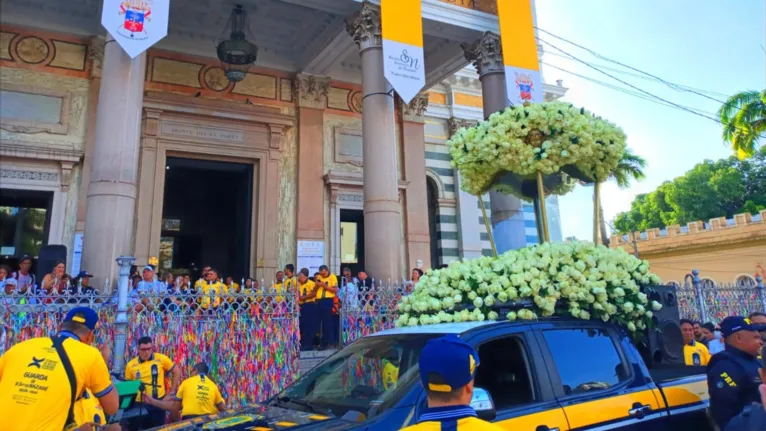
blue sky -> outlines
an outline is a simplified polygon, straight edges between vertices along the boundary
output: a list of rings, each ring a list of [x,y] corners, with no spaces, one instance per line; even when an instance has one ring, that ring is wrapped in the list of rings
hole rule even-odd
[[[766,6],[763,0],[707,1],[676,0],[536,0],[537,27],[591,49],[602,55],[656,75],[668,81],[727,95],[746,89],[766,89]],[[617,213],[628,209],[635,194],[650,192],[664,181],[677,177],[703,159],[716,159],[730,155],[729,149],[722,144],[720,124],[671,107],[667,107],[610,89],[543,64],[544,81],[551,83],[560,78],[569,89],[565,100],[586,108],[618,124],[627,134],[629,147],[648,160],[647,178],[623,191],[613,184],[603,186],[602,200],[607,220],[611,220]],[[573,192],[560,198],[563,235],[592,239],[592,188],[579,187]],[[601,69],[640,88],[678,104],[713,113],[720,107],[718,103],[693,94],[676,91],[662,84],[605,69]],[[623,85],[582,64],[561,57],[561,53],[544,44],[543,62],[582,75],[619,86]],[[567,52],[596,66],[619,67],[541,32],[540,37]],[[726,100],[724,95],[710,94],[714,99]]]

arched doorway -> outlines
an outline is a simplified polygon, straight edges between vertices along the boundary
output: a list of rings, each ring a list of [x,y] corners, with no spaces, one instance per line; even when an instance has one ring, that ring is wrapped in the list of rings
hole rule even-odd
[[[430,240],[430,252],[431,268],[438,268],[441,263],[439,256],[440,255],[438,247],[439,241],[437,228],[438,224],[438,191],[437,186],[432,178],[427,177],[427,205]]]

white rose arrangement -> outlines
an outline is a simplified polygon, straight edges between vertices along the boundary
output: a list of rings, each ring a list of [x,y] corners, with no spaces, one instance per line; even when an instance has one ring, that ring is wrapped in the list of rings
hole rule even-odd
[[[559,175],[562,170],[572,177],[585,182],[604,181],[615,168],[626,148],[626,137],[622,130],[613,124],[585,110],[563,102],[545,102],[522,106],[514,106],[493,114],[488,119],[468,128],[460,128],[447,143],[452,159],[452,165],[460,171],[463,191],[479,196],[494,187],[498,188],[497,177],[506,172],[510,172],[522,178],[533,179],[538,171],[547,176]],[[575,184],[565,178],[546,192],[556,194],[566,194]],[[500,184],[501,192],[514,194],[528,201],[531,197],[518,187]]]
[[[483,257],[452,262],[447,268],[427,271],[415,287],[412,294],[402,299],[397,326],[412,326],[452,322],[495,320],[502,318],[512,321],[529,320],[556,315],[615,322],[635,335],[650,325],[653,313],[662,307],[655,300],[650,303],[647,295],[640,291],[640,286],[659,284],[661,279],[649,271],[648,261],[640,260],[621,249],[612,249],[587,243],[574,242],[559,244],[547,243],[507,252],[497,257]],[[529,306],[499,316],[497,310],[499,305],[529,301]]]

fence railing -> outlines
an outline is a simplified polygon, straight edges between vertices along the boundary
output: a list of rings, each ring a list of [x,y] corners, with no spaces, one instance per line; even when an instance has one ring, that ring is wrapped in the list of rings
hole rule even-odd
[[[352,290],[341,293],[340,323],[340,346],[345,346],[364,336],[387,329],[393,328],[398,315],[398,306],[402,297],[410,293],[412,288],[411,284],[398,282],[384,283],[376,283],[373,279],[373,283],[355,283]]]
[[[278,392],[298,376],[300,352],[299,311],[295,295],[267,288],[256,291],[234,291],[207,294],[201,291],[170,291],[129,296],[120,304],[119,295],[103,295],[79,292],[45,296],[28,293],[4,295],[0,311],[1,329],[0,354],[12,345],[30,338],[53,335],[58,330],[67,311],[76,306],[88,306],[100,314],[94,345],[112,347],[113,354],[109,369],[119,373],[128,360],[136,355],[138,338],[150,335],[159,352],[166,354],[183,370],[184,377],[188,376],[194,363],[203,362],[209,364],[211,377],[217,382],[228,405],[234,407],[265,400]],[[125,322],[119,324],[122,311]]]
[[[698,270],[693,270],[686,279],[684,285],[675,285],[679,306],[679,312],[681,317],[704,323],[710,321],[716,324],[728,316],[735,315],[746,316],[754,311],[766,312],[766,293],[764,289],[764,282],[761,276],[755,276],[755,283],[715,283],[708,279],[703,279]]]

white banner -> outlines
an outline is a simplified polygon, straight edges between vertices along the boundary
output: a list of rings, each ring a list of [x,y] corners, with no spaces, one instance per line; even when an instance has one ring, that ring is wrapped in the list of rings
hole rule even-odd
[[[169,16],[169,0],[104,0],[101,23],[114,39],[131,58],[135,58],[167,35]]]
[[[509,101],[514,105],[520,105],[526,102],[533,103],[538,103],[543,101],[542,83],[540,77],[540,72],[506,65],[505,68],[506,84]]]

